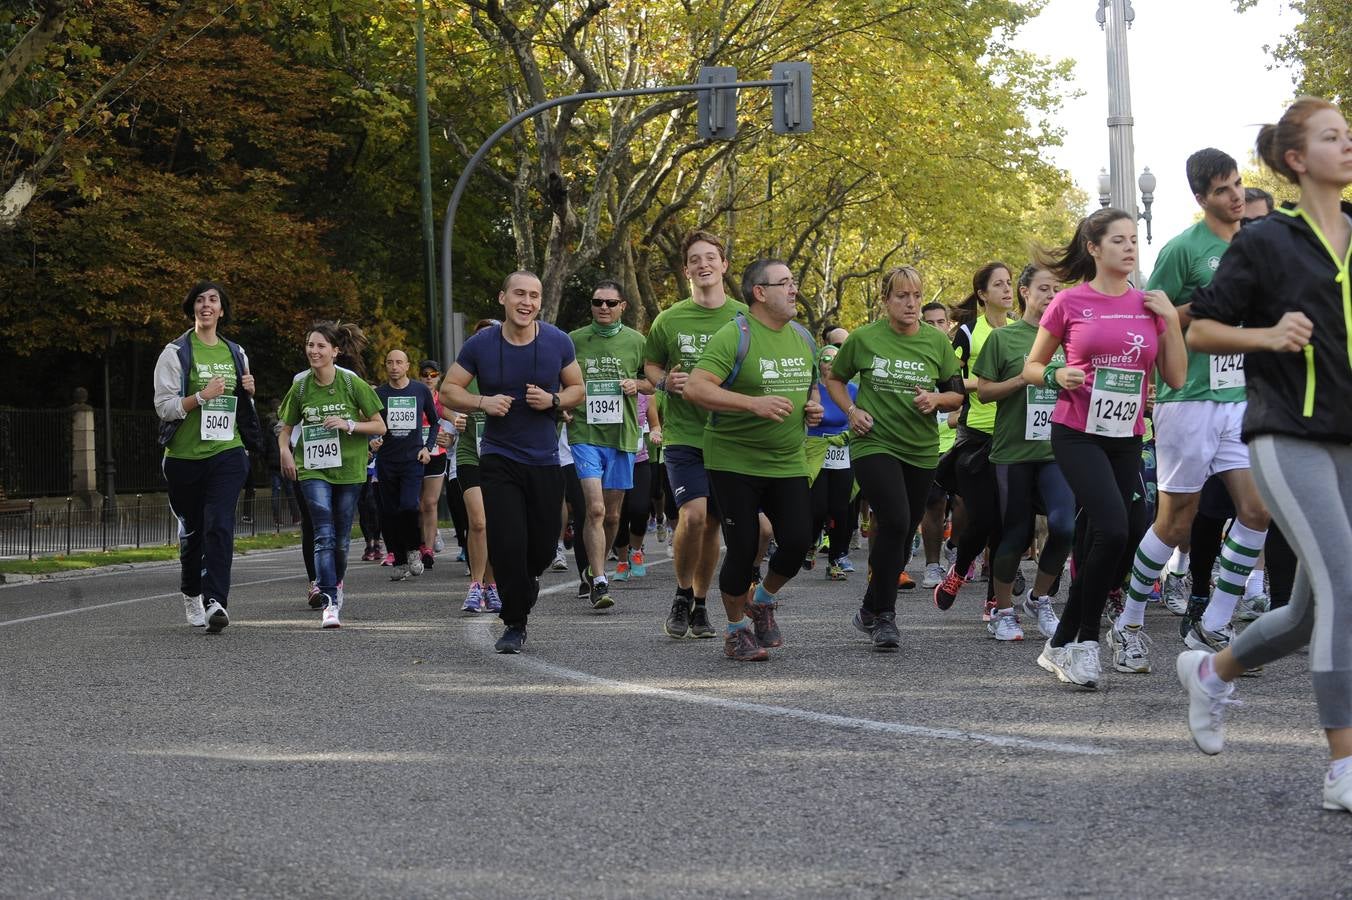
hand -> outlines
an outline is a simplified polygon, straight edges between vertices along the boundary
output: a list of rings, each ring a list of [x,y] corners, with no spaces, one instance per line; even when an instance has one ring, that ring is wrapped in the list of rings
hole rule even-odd
[[[666,389],[669,394],[679,397],[683,395],[684,390],[689,378],[689,374],[679,371],[680,367],[678,364],[666,375]]]
[[[1176,309],[1165,292],[1158,290],[1146,291],[1144,302],[1146,309],[1168,322],[1178,323],[1178,314]]]
[[[323,424],[324,427],[346,433],[348,426],[348,420],[347,418],[334,415],[330,415],[324,419]]]
[[[805,403],[804,408],[805,423],[809,427],[814,427],[820,424],[824,414],[824,408],[822,404],[818,402],[809,400]]]
[[[1313,326],[1311,321],[1303,312],[1293,311],[1284,314],[1277,324],[1268,329],[1269,337],[1269,349],[1275,352],[1299,352],[1309,343],[1312,336]]]
[[[292,450],[288,447],[280,451],[280,468],[283,475],[286,479],[293,481],[297,481],[297,471]]]
[[[419,463],[425,465],[430,461],[431,453],[424,447],[418,451],[417,458]]]
[[[655,429],[650,429],[649,436],[649,440],[652,445],[659,446],[663,443],[663,434],[661,429]]]
[[[547,411],[554,407],[553,394],[533,384],[528,384],[525,397],[527,405],[532,409],[538,411]]]
[[[765,395],[751,399],[751,412],[757,416],[776,422],[782,422],[793,412],[793,403],[786,398],[778,395]]]
[[[947,415],[946,424],[950,429],[956,430],[960,424],[961,414],[961,410],[954,410]]]
[[[245,373],[240,379],[241,386],[251,397],[255,392],[255,381],[254,376],[250,373]]]
[[[458,433],[462,433],[467,429],[468,417],[465,413],[454,413],[451,421],[455,431]]]
[[[1072,390],[1078,388],[1084,384],[1086,379],[1085,372],[1081,368],[1067,366],[1056,369],[1055,379],[1058,384],[1065,389]]]
[[[369,441],[369,447],[372,452],[378,452],[383,445],[383,437],[376,437]]]
[[[205,386],[198,392],[204,400],[210,400],[222,396],[225,392],[226,388],[224,378],[217,376],[209,380]]]
[[[638,391],[638,382],[633,379],[625,379],[620,382],[620,387],[623,394],[627,396],[634,396]]]
[[[852,431],[856,434],[861,436],[869,433],[874,425],[873,417],[867,412],[856,407],[847,416]]]
[[[489,416],[502,417],[507,415],[513,401],[512,396],[499,394],[490,396],[481,397],[481,407]]]
[[[927,391],[919,387],[915,388],[916,396],[914,402],[917,409],[928,416],[938,411],[938,403],[939,393],[934,391]]]
[[[441,430],[438,434],[435,440],[436,445],[443,448],[449,448],[453,442],[453,434],[445,430]]]

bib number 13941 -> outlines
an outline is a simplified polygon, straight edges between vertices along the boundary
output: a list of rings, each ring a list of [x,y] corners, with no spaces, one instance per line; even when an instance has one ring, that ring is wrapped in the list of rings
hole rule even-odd
[[[622,402],[622,393],[619,381],[588,381],[586,385],[586,422],[590,425],[619,424],[624,421]]]
[[[1086,423],[1086,432],[1111,437],[1129,437],[1133,435],[1136,423],[1142,408],[1142,388],[1144,375],[1142,371],[1100,367],[1095,370],[1094,381]]]

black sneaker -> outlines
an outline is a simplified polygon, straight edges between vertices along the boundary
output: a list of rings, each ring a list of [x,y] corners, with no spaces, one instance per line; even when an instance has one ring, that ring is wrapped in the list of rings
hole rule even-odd
[[[694,604],[690,611],[689,620],[689,636],[695,638],[712,638],[716,636],[716,632],[710,623],[706,604]]]
[[[524,626],[508,626],[495,644],[495,651],[500,654],[519,654],[526,640],[526,630]]]
[[[677,593],[673,601],[670,614],[664,624],[663,630],[670,638],[681,639],[690,636],[691,607],[694,603]]]
[[[609,593],[608,582],[598,578],[592,585],[589,591],[589,600],[593,611],[605,611],[614,606],[614,601]]]
[[[1198,626],[1209,602],[1209,597],[1193,595],[1189,597],[1186,613],[1180,621],[1179,626],[1180,638],[1185,640],[1196,624]]]
[[[875,649],[882,651],[895,650],[899,647],[900,637],[895,622],[895,611],[874,614],[873,619],[874,624],[871,634]]]
[[[590,601],[591,595],[591,587],[585,580],[579,582],[577,594],[578,599]]]
[[[852,624],[857,630],[870,636],[871,638],[876,622],[876,617],[872,612],[861,606],[856,612],[852,620]]]

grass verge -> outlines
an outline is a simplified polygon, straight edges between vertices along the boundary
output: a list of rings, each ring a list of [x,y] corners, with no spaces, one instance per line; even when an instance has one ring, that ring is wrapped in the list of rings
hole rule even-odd
[[[177,560],[178,548],[174,544],[155,547],[85,552],[68,556],[50,556],[26,560],[0,560],[0,573],[39,575],[90,569],[113,565],[144,562]],[[299,531],[236,538],[234,545],[237,554],[266,550],[281,549],[297,545],[301,540]]]

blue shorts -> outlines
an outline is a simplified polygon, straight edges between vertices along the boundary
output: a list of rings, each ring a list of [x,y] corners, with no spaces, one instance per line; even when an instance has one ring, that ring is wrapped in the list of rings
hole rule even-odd
[[[672,499],[678,509],[685,503],[695,499],[708,498],[708,511],[713,514],[716,509],[704,463],[702,449],[683,445],[672,445],[664,448],[664,459],[671,490]]]
[[[578,479],[597,478],[601,479],[603,490],[630,490],[633,486],[633,476],[635,453],[602,446],[579,444],[570,446]]]

